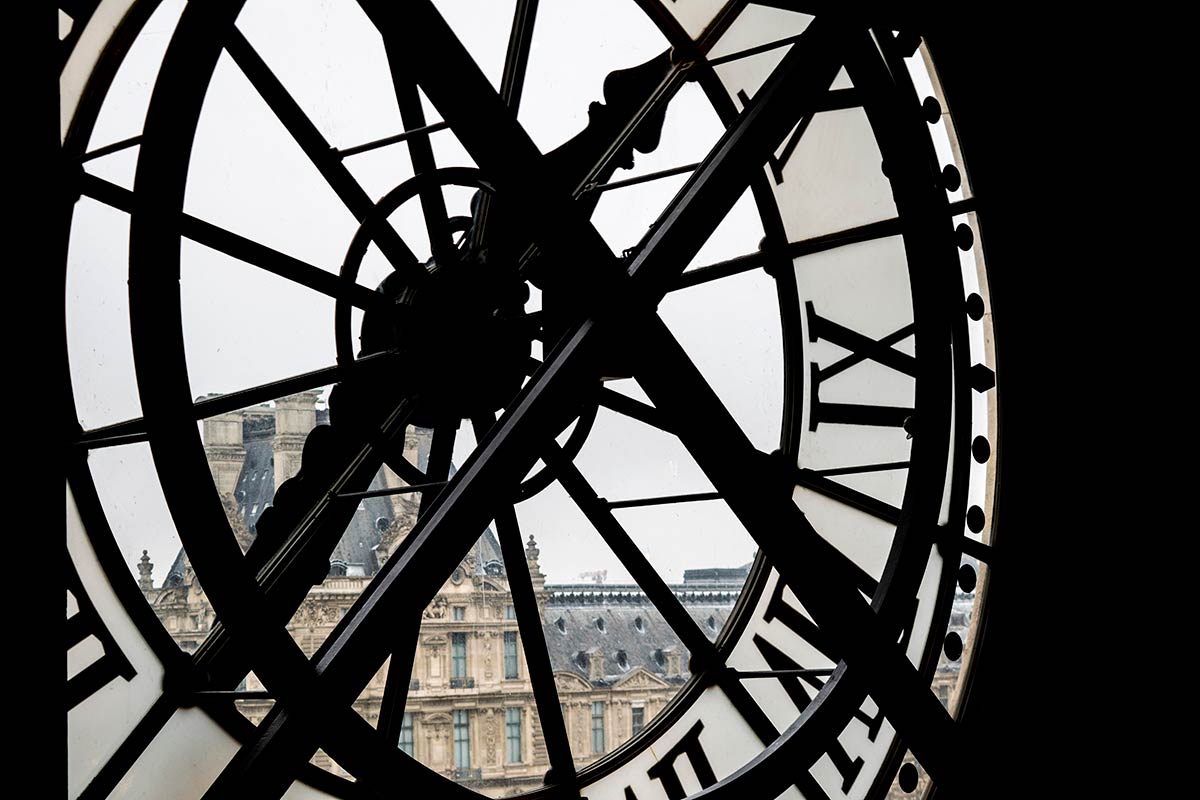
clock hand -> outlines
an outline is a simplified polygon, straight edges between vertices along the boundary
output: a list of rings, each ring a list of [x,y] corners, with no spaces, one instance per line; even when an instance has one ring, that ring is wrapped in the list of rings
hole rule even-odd
[[[588,111],[588,123],[582,131],[544,156],[545,173],[562,194],[571,193],[583,217],[591,217],[600,196],[587,188],[608,181],[618,168],[633,168],[635,151],[648,154],[657,148],[669,100],[682,81],[669,79],[677,76],[668,50],[637,66],[611,72],[603,82],[603,102],[591,102]],[[575,280],[570,270],[554,269],[530,240],[528,223],[522,218],[525,208],[505,201],[505,197],[479,191],[472,200],[473,222],[467,240],[480,261],[488,262],[494,268],[518,268],[522,278],[543,290],[543,342],[556,342],[571,323],[566,296]],[[606,375],[624,374],[622,367],[605,364],[600,371]]]
[[[650,153],[658,147],[666,110],[666,98],[656,97],[672,72],[671,51],[667,50],[642,64],[610,73],[603,82],[603,102],[592,102],[588,108],[589,121],[583,130],[544,156],[545,172],[562,192],[573,192],[585,215],[590,216],[598,201],[597,193],[579,191],[589,185],[607,181],[618,168],[633,168],[633,152]],[[480,192],[473,201],[474,221],[470,238],[476,248],[489,250],[493,255],[488,259],[494,263],[500,249],[506,263],[519,259],[530,245],[527,224],[521,224],[518,216],[525,211],[505,203],[503,196],[495,198]],[[544,277],[531,270],[530,278],[540,288]],[[657,100],[651,107],[646,106],[651,99]]]

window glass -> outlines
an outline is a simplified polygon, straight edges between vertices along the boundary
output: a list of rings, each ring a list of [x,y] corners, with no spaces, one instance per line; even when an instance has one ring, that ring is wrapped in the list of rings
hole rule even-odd
[[[517,632],[513,631],[506,631],[504,634],[504,675],[505,679],[515,679],[519,677],[518,672]]]
[[[520,763],[522,759],[522,737],[521,708],[507,708],[506,714],[507,763]]]
[[[604,705],[602,701],[594,701],[592,704],[592,750],[593,754],[601,754],[605,752]]]
[[[403,716],[399,740],[399,746],[404,752],[410,756],[414,755],[413,725],[412,714],[407,712]]]
[[[467,671],[466,662],[467,658],[466,651],[466,634],[460,632],[451,634],[451,677],[455,679],[463,679],[467,677]]]
[[[466,769],[470,767],[470,737],[469,712],[465,710],[455,710],[453,714],[454,758],[455,768]]]

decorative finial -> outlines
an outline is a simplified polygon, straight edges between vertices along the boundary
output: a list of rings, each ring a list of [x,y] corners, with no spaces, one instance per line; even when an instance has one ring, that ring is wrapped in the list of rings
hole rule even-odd
[[[138,565],[139,577],[139,588],[145,592],[153,588],[153,581],[152,576],[153,564],[148,555],[148,551],[144,549]]]
[[[528,561],[537,562],[540,551],[537,545],[534,536],[530,534],[526,547],[526,556]]]

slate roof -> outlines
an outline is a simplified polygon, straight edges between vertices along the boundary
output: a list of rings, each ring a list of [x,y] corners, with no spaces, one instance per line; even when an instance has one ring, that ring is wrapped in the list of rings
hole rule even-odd
[[[603,685],[614,683],[639,665],[667,682],[680,682],[686,678],[690,653],[663,617],[636,585],[577,584],[548,587],[552,595],[544,610],[543,627],[552,666],[555,671],[569,671],[585,679],[589,678],[588,661],[585,654],[594,649],[603,653]],[[712,576],[699,576],[700,587],[688,580],[688,570],[683,584],[672,586],[688,613],[709,640],[714,642],[728,618],[750,568],[746,567],[723,569],[719,582]],[[681,675],[669,676],[666,652],[673,649],[680,654]]]

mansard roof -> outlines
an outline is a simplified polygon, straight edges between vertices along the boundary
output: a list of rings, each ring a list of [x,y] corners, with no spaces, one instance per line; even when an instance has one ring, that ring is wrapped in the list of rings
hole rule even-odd
[[[686,677],[690,653],[660,613],[636,585],[571,584],[546,587],[550,592],[543,619],[543,628],[552,666],[556,672],[569,672],[586,680],[591,676],[590,658],[602,658],[599,685],[614,685],[639,668],[667,683],[679,683]],[[748,565],[730,569],[719,586],[693,587],[687,582],[672,587],[697,626],[710,641],[714,641],[728,619],[749,569]],[[671,673],[671,652],[679,654],[679,674]]]

